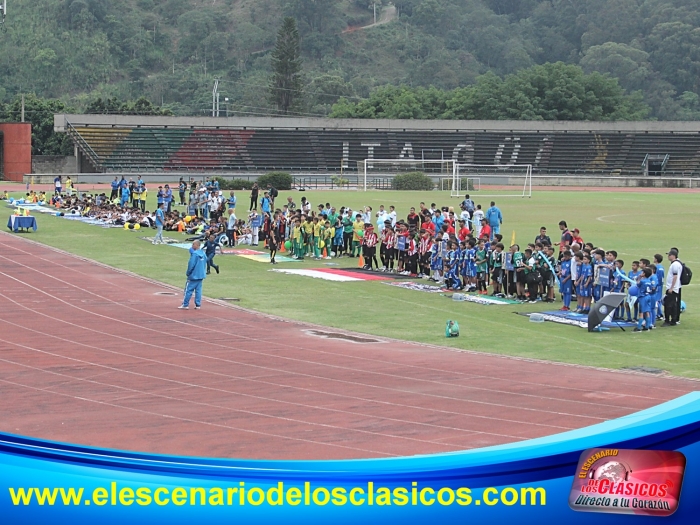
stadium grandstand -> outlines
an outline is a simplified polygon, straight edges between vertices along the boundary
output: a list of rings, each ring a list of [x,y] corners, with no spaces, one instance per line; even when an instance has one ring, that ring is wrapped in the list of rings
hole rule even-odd
[[[534,173],[542,175],[590,175],[696,177],[700,174],[700,122],[623,122],[360,120],[292,118],[214,118],[55,114],[55,130],[69,134],[77,147],[80,171],[89,173],[162,172],[182,171],[186,172],[237,173],[277,170],[323,173],[357,172],[360,164],[367,159],[451,160],[465,164],[499,165],[530,164]]]

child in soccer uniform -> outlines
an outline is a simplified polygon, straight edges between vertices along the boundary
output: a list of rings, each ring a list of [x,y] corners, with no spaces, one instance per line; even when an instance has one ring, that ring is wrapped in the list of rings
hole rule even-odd
[[[331,259],[332,243],[335,235],[335,228],[331,227],[330,221],[326,220],[324,224],[323,233],[323,244],[326,251],[326,255],[325,259]]]
[[[438,233],[433,243],[431,250],[431,262],[432,280],[436,282],[442,282],[443,261],[442,252],[442,237],[440,233]]]
[[[539,295],[544,302],[548,296],[548,284],[547,284],[552,276],[552,272],[549,268],[548,261],[544,249],[544,245],[537,241],[533,254],[537,263],[537,268],[540,273],[541,279],[539,287]]]
[[[396,247],[397,273],[404,275],[411,273],[407,271],[407,264],[409,241],[409,233],[407,225],[402,222],[397,224],[396,230]]]
[[[420,263],[421,276],[427,279],[430,275],[430,264],[431,252],[433,244],[432,238],[429,231],[421,230],[419,246],[418,251]]]
[[[306,247],[304,241],[304,236],[301,223],[301,220],[297,218],[294,223],[292,231],[292,235],[294,255],[293,258],[303,260],[306,252]]]
[[[651,284],[651,294],[649,297],[649,317],[647,321],[647,328],[651,330],[655,328],[655,324],[656,318],[655,319],[656,309],[656,300],[658,289],[664,285],[660,283],[656,275],[656,266],[652,264],[646,267],[651,271],[651,275],[648,278]]]
[[[571,251],[567,250],[563,253],[563,257],[559,267],[560,288],[560,292],[562,295],[563,304],[562,311],[570,311],[570,306],[573,287],[571,270],[572,260],[572,255]]]
[[[355,214],[355,220],[352,224],[352,236],[351,253],[351,257],[359,257],[361,253],[362,237],[364,234],[364,221],[361,214]]]
[[[580,294],[576,294],[581,296],[581,309],[580,313],[587,314],[590,312],[591,299],[593,294],[593,269],[591,265],[591,256],[584,252],[582,264],[580,265],[578,281]]]
[[[626,281],[624,279],[626,275],[623,269],[624,267],[624,260],[615,260],[615,268],[612,279],[612,293],[624,293]],[[614,318],[620,320],[624,319],[624,315],[625,307],[623,302],[615,311]]]
[[[605,267],[609,270],[608,274],[607,279],[601,278],[601,297],[605,296],[607,292],[611,292],[613,288],[614,284],[614,273],[616,269],[615,262],[617,258],[617,252],[613,250],[605,252],[605,258],[604,263]]]
[[[558,263],[553,246],[549,245],[545,247],[545,253],[548,267],[550,268],[549,278],[546,284],[547,302],[552,303],[554,302],[555,289],[557,270],[558,272]]]
[[[478,248],[475,254],[475,261],[477,268],[477,276],[476,274],[478,293],[481,295],[487,295],[486,276],[488,269],[487,252],[485,248],[485,243],[483,239],[479,240]]]
[[[333,238],[333,245],[336,258],[342,255],[344,248],[344,229],[341,222],[338,217],[334,226],[335,232]]]
[[[524,270],[524,254],[520,250],[519,245],[515,244],[511,246],[510,250],[512,254],[512,262],[514,269],[516,284],[516,298],[521,301],[525,300],[524,290],[526,277]]]
[[[462,282],[462,289],[468,289],[468,281],[467,272],[468,264],[467,260],[468,250],[468,246],[466,241],[461,241],[459,244],[459,260],[458,264],[459,268],[459,272],[458,272]]]
[[[371,270],[373,269],[373,263],[376,268],[379,269],[376,257],[376,246],[378,238],[371,223],[365,223],[365,229],[364,236],[362,240],[363,248],[363,255],[365,263],[364,269]]]
[[[323,233],[323,223],[320,221],[318,216],[313,218],[312,246],[313,253],[314,259],[319,260],[321,259],[321,253],[320,244],[322,239]]]
[[[592,253],[593,259],[592,263],[593,269],[593,291],[592,296],[595,302],[599,301],[602,296],[602,291],[603,285],[601,281],[600,271],[601,267],[605,266],[605,262],[603,260],[605,253],[601,250],[596,250]]]
[[[458,281],[456,269],[457,265],[457,260],[456,253],[454,249],[454,244],[452,241],[448,241],[447,246],[447,251],[443,259],[445,280],[445,286],[449,289],[458,289]]]
[[[657,288],[656,299],[657,309],[656,307],[656,312],[652,312],[653,315],[655,315],[656,319],[660,320],[664,319],[662,308],[663,300],[663,284],[665,281],[665,271],[663,265],[661,264],[663,260],[663,256],[657,253],[654,257],[654,263],[656,267],[656,276],[659,283],[659,287]]]
[[[467,268],[467,274],[469,282],[469,286],[468,291],[473,292],[477,290],[477,272],[476,257],[477,247],[476,240],[472,238],[468,242],[468,249],[466,258]]]
[[[504,255],[503,251],[505,246],[500,242],[495,245],[494,249],[489,256],[489,262],[492,272],[493,296],[500,296],[502,293],[503,273]]]
[[[409,240],[407,254],[407,271],[410,276],[414,277],[419,274],[418,264],[419,260],[418,250],[419,246],[420,238],[417,234],[415,235],[410,235]]]
[[[304,256],[308,255],[313,257],[313,244],[314,246],[313,237],[314,225],[313,221],[313,217],[308,216],[302,224]]]
[[[637,287],[638,287],[639,318],[637,322],[637,326],[634,330],[634,332],[640,332],[649,330],[651,326],[650,322],[651,312],[651,299],[654,292],[652,283],[650,278],[652,274],[651,268],[646,267],[643,271]]]
[[[628,278],[633,281],[638,283],[642,273],[640,269],[640,261],[633,261],[631,269],[628,274]],[[629,322],[637,322],[638,319],[639,303],[638,299],[634,304],[633,315],[629,304],[626,304],[627,320]]]
[[[275,216],[271,220],[271,222],[268,240],[268,247],[270,251],[270,264],[277,264],[275,258],[279,244],[280,244],[281,240],[279,236],[279,218],[275,212]]]
[[[395,233],[389,221],[387,225],[385,222],[385,227],[382,233],[382,241],[380,249],[380,257],[382,261],[384,271],[393,272],[394,262],[394,253]]]

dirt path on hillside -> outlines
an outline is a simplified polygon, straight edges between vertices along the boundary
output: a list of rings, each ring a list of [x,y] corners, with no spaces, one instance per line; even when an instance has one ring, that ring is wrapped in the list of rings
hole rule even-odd
[[[386,24],[394,20],[398,17],[398,12],[397,8],[393,5],[389,5],[382,10],[378,19],[377,22],[369,25],[357,27],[350,27],[344,30],[342,33],[349,33],[354,32],[359,30],[363,30],[382,25]]]

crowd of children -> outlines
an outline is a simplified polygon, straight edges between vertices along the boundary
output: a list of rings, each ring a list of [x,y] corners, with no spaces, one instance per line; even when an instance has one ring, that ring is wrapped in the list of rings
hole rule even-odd
[[[616,250],[605,250],[582,240],[579,229],[569,230],[565,221],[560,221],[561,240],[556,248],[542,227],[536,239],[524,249],[514,243],[506,248],[502,235],[493,231],[478,205],[471,211],[462,203],[459,215],[450,207],[438,209],[434,203],[428,208],[422,202],[418,211],[412,207],[406,219],[398,219],[394,206],[374,212],[370,206],[358,211],[343,207],[337,210],[329,202],[313,211],[304,197],[300,209],[290,198],[283,208],[262,216],[262,238],[273,236],[273,246],[288,240],[294,258],[364,257],[364,269],[429,279],[452,291],[462,290],[532,303],[554,303],[558,291],[563,303],[561,310],[589,314],[592,304],[611,292],[628,293],[634,297],[615,311],[614,318],[639,323],[635,331],[654,329],[656,319],[662,319],[664,270],[662,254],[654,254],[653,261],[643,258],[633,261],[628,273]]]
[[[593,303],[610,292],[629,293],[635,297],[616,310],[614,318],[637,322],[639,331],[654,329],[656,320],[662,318],[664,269],[662,255],[655,254],[652,260],[641,258],[632,262],[628,273],[616,250],[604,250],[582,240],[578,229],[569,230],[565,221],[560,222],[561,237],[557,253],[545,227],[524,250],[513,242],[507,249],[498,230],[503,217],[493,201],[486,213],[466,195],[457,212],[451,207],[426,206],[422,201],[418,209],[412,208],[405,219],[399,219],[394,206],[380,206],[377,212],[368,206],[357,212],[348,207],[335,208],[329,202],[315,207],[303,196],[298,207],[290,196],[282,207],[275,207],[276,190],[266,191],[261,199],[251,199],[247,220],[237,219],[235,191],[225,198],[213,178],[199,184],[193,181],[187,184],[181,178],[178,189],[181,205],[187,206],[187,212],[166,211],[163,230],[182,232],[207,242],[209,267],[219,268],[212,264],[216,246],[264,243],[270,251],[270,263],[275,264],[278,250],[287,249],[294,259],[364,258],[364,269],[429,279],[449,290],[489,294],[518,301],[554,303],[557,290],[563,302],[561,310],[587,314]],[[55,195],[49,198],[45,193],[29,192],[25,198],[28,202],[41,203],[47,201],[68,213],[76,213],[115,225],[139,224],[143,227],[155,227],[155,214],[146,211],[139,198],[146,190],[142,180],[133,184],[140,189],[132,199],[128,196],[130,184],[115,180],[112,195]],[[157,203],[170,206],[172,194],[166,184],[168,194],[160,186]]]

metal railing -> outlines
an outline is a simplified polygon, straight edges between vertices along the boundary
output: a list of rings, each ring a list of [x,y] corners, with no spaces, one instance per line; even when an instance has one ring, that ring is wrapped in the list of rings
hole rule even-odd
[[[100,162],[100,158],[90,145],[79,133],[70,122],[66,121],[68,133],[81,150],[90,161],[94,168],[101,171],[103,169]]]

